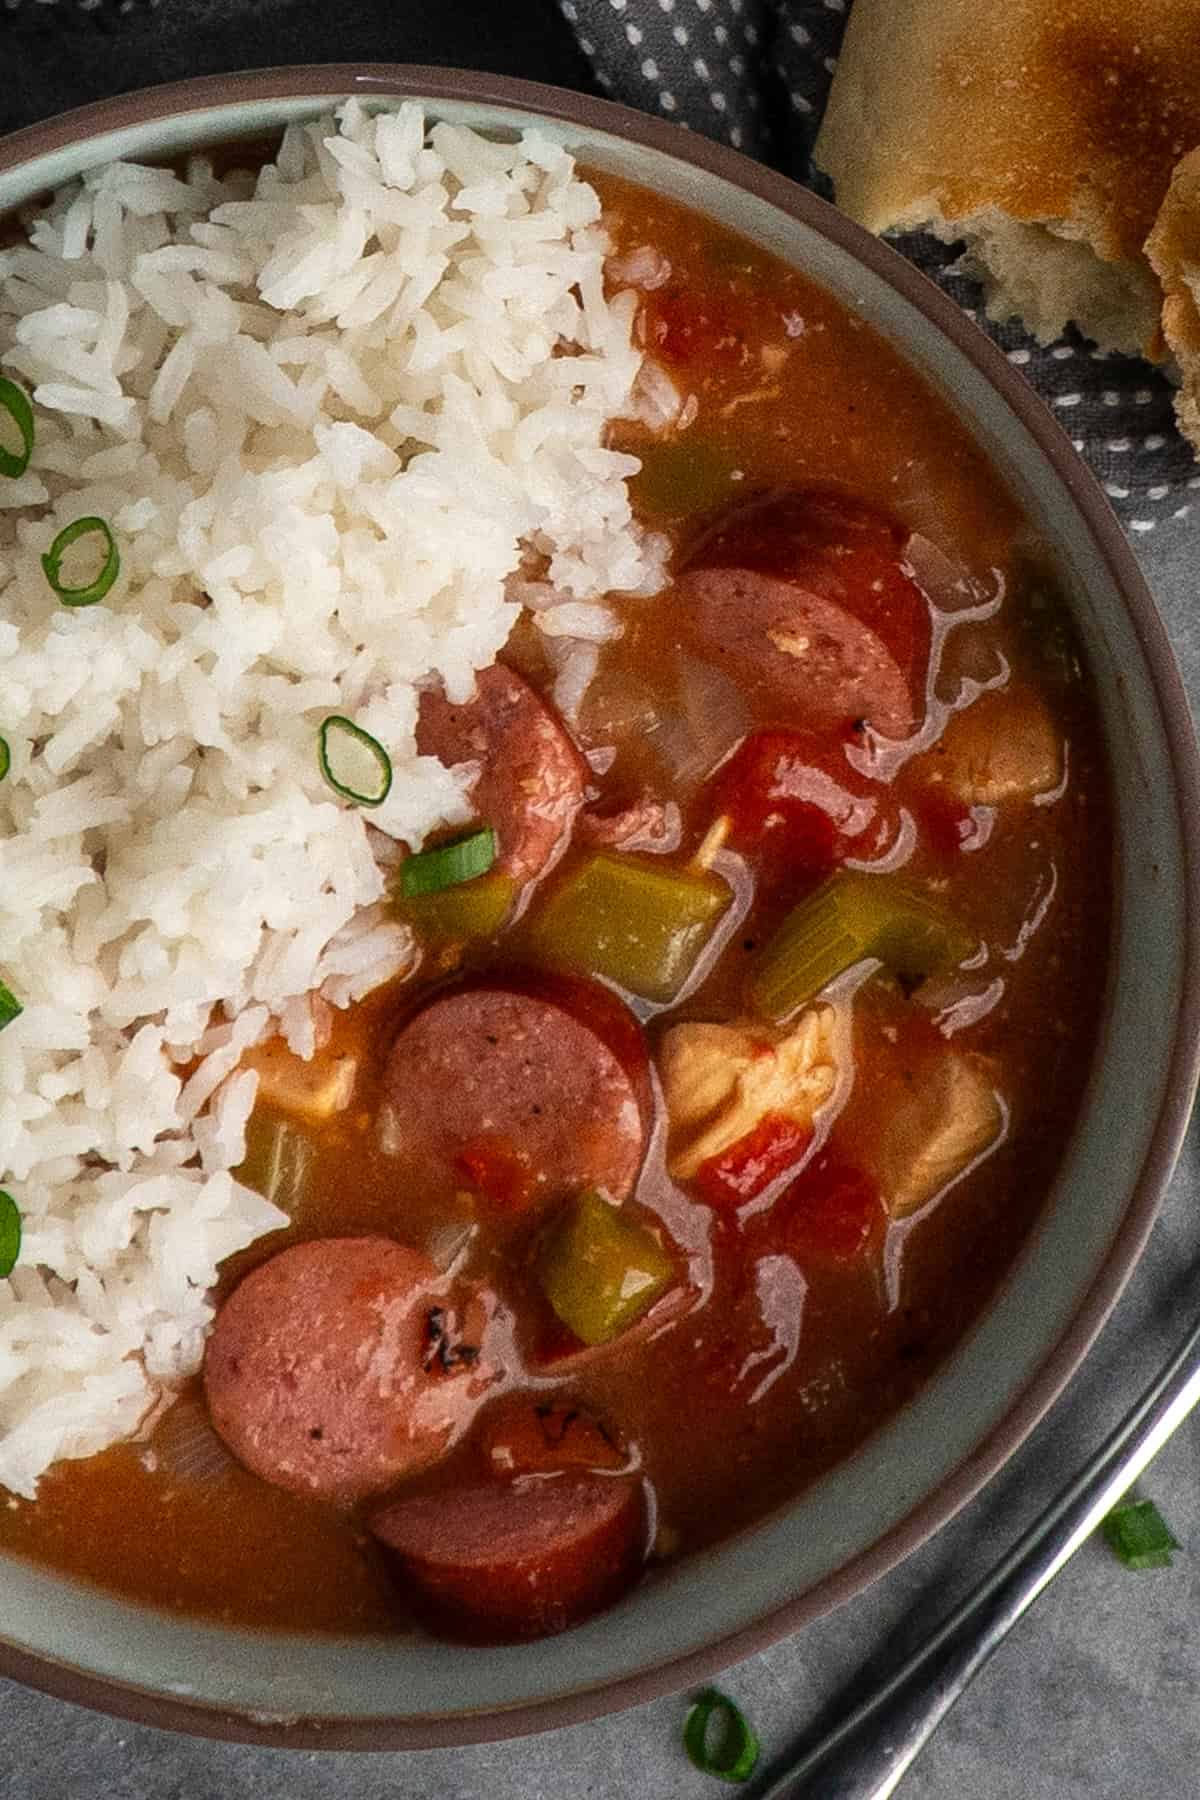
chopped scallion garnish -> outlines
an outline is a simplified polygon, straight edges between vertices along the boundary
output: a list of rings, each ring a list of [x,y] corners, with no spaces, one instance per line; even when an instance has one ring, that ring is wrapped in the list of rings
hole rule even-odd
[[[1102,1530],[1109,1546],[1126,1567],[1135,1570],[1171,1566],[1173,1552],[1181,1547],[1152,1501],[1126,1498],[1116,1505],[1103,1520]]]
[[[472,880],[488,871],[496,859],[497,843],[495,831],[488,826],[455,840],[438,845],[407,858],[400,867],[399,879],[401,895],[405,898],[436,892]]]
[[[6,985],[0,980],[0,1031],[22,1013],[23,1009],[21,1004]]]
[[[20,1251],[22,1235],[21,1215],[11,1194],[0,1190],[0,1278],[8,1277],[15,1265]]]
[[[0,443],[0,475],[16,478],[24,474],[30,461],[34,440],[34,419],[31,403],[23,389],[6,377],[0,377],[0,413],[5,413],[15,426],[22,445],[21,451],[10,450]]]
[[[683,1735],[684,1747],[692,1763],[703,1772],[733,1783],[747,1781],[757,1765],[760,1751],[758,1740],[741,1711],[733,1701],[714,1688],[702,1693],[687,1715]]]
[[[332,714],[322,722],[319,734],[319,761],[322,774],[334,791],[356,804],[373,807],[382,804],[391,790],[393,773],[390,757],[381,744],[370,734],[344,716]]]
[[[106,521],[98,517],[88,516],[74,521],[60,532],[42,559],[43,570],[52,588],[62,603],[71,607],[81,608],[95,604],[104,598],[112,588],[120,572],[120,555],[112,532]],[[61,576],[62,562],[68,550],[82,539],[93,535],[101,538],[104,554],[103,561],[97,572],[87,581],[74,585],[64,583]]]
[[[0,736],[0,781],[4,780],[11,768],[11,754],[8,742]]]

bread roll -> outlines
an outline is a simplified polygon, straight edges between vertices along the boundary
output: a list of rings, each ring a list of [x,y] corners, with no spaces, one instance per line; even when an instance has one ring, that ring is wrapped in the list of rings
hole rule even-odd
[[[815,156],[833,180],[838,204],[872,231],[929,228],[945,241],[966,240],[965,270],[983,280],[990,317],[1018,316],[1043,343],[1057,337],[1070,319],[1106,349],[1162,355],[1159,288],[1143,248],[1179,158],[1200,144],[1200,0],[855,0]]]
[[[1181,430],[1200,448],[1200,275],[1200,148],[1187,155],[1178,165],[1146,246],[1147,255],[1163,287],[1162,327],[1166,342],[1177,364],[1182,384],[1174,402]]]

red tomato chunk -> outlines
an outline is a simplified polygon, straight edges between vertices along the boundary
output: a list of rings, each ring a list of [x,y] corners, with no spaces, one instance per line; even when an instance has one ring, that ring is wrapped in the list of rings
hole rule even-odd
[[[812,1138],[811,1129],[781,1114],[769,1114],[751,1131],[725,1151],[702,1164],[693,1179],[704,1201],[715,1207],[724,1208],[741,1206],[754,1198],[800,1160]]]
[[[878,1187],[869,1175],[839,1160],[833,1152],[824,1152],[792,1183],[775,1207],[775,1217],[789,1248],[801,1263],[813,1259],[847,1264],[862,1255],[882,1232],[884,1213]]]

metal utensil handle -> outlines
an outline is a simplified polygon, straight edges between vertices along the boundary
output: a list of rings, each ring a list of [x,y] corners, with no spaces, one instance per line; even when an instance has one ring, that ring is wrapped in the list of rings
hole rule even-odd
[[[1198,1324],[1157,1378],[1080,1473],[919,1651],[904,1663],[878,1694],[858,1708],[770,1786],[759,1800],[887,1800],[928,1738],[1020,1617],[1133,1482],[1200,1399],[1200,1328]]]

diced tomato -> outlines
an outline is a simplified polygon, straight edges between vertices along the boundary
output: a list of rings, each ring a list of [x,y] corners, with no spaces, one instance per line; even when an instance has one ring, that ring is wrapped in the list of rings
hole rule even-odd
[[[916,806],[922,834],[934,854],[943,860],[949,860],[960,852],[975,830],[970,807],[949,794],[934,788],[922,795]]]
[[[688,550],[687,567],[744,567],[793,581],[823,598],[835,602],[875,632],[901,668],[916,684],[927,666],[931,637],[930,608],[919,586],[903,565],[907,533],[902,525],[877,508],[832,489],[812,487],[774,493],[752,500],[726,515]]]
[[[588,1348],[572,1331],[555,1318],[551,1317],[538,1332],[532,1354],[532,1365],[537,1366],[550,1366],[576,1356]]]
[[[776,1179],[799,1161],[811,1139],[812,1130],[781,1114],[768,1114],[748,1133],[723,1152],[702,1164],[694,1177],[695,1185],[707,1203],[717,1208],[740,1206],[754,1198]]]
[[[730,841],[735,848],[761,855],[766,865],[763,872],[771,885],[786,885],[793,898],[820,884],[847,855],[874,857],[882,854],[895,833],[895,808],[887,790],[858,773],[847,761],[841,743],[823,736],[770,728],[749,735],[717,776],[715,810],[731,818]]]
[[[712,361],[733,362],[740,360],[745,335],[744,326],[727,300],[702,291],[671,288],[649,295],[642,304],[641,335],[646,348],[664,361],[680,366]]]
[[[801,1264],[813,1260],[846,1264],[863,1254],[878,1235],[885,1217],[878,1186],[868,1174],[846,1163],[828,1151],[821,1154],[787,1189],[772,1210],[772,1226]]]
[[[625,1465],[626,1455],[615,1433],[583,1407],[543,1402],[526,1402],[504,1406],[486,1419],[481,1435],[481,1446],[485,1457],[496,1473],[509,1477],[533,1473],[552,1473],[568,1469],[619,1470]]]
[[[498,1134],[490,1134],[475,1138],[459,1150],[456,1159],[458,1170],[471,1187],[483,1195],[489,1202],[505,1211],[521,1211],[528,1205],[533,1196],[535,1183],[529,1160],[509,1139]]]

